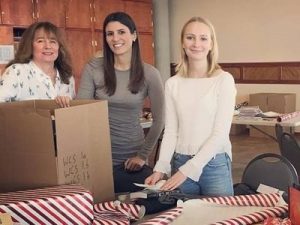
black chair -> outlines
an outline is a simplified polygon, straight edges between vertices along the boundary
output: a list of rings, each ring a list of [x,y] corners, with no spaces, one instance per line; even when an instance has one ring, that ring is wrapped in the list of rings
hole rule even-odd
[[[276,124],[275,125],[275,132],[277,140],[277,141],[279,145],[280,151],[281,149],[281,138],[283,134],[283,127],[278,123]]]
[[[281,155],[288,159],[293,165],[298,173],[299,175],[300,173],[300,148],[299,144],[297,140],[292,134],[284,132],[281,137],[281,147],[280,149]]]
[[[258,186],[262,184],[273,187],[288,193],[288,187],[294,184],[298,184],[298,177],[297,172],[292,164],[284,157],[280,155],[272,153],[266,153],[257,156],[249,162],[244,171],[242,177],[241,182],[249,186],[253,190],[257,190]]]

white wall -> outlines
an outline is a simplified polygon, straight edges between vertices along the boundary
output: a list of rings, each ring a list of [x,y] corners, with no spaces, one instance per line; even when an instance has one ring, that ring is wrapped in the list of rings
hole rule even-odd
[[[187,20],[193,16],[200,16],[209,19],[214,25],[216,30],[220,52],[219,62],[273,62],[300,61],[300,0],[294,0],[213,0],[169,0],[170,44],[171,58],[171,62],[177,62],[180,54],[179,43],[180,32],[183,25]],[[297,110],[300,110],[300,85],[254,84],[237,84],[238,95],[237,102],[248,100],[249,93],[266,92],[297,93],[296,106]]]
[[[300,19],[300,0],[294,0],[219,0],[169,0],[171,59],[172,62],[176,62],[179,56],[179,40],[181,27],[187,20],[193,16],[201,16],[207,18],[214,24],[217,34],[220,51],[220,62],[263,62],[286,61],[300,61],[300,27],[299,23]]]

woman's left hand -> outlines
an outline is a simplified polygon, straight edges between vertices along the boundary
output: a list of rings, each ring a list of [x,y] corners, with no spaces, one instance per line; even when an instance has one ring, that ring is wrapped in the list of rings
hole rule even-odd
[[[63,108],[68,107],[70,107],[70,102],[71,98],[68,96],[57,96],[55,99],[56,103],[61,107]]]
[[[137,171],[139,170],[144,166],[145,162],[144,160],[137,156],[130,158],[125,161],[125,169],[129,171]]]
[[[182,172],[179,171],[177,172],[167,180],[164,184],[160,189],[161,190],[165,191],[169,190],[173,190],[180,186],[187,178]]]

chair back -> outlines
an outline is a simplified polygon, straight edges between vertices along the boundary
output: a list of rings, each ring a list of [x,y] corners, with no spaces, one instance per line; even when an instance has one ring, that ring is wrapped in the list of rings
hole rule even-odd
[[[283,191],[288,192],[288,187],[294,184],[298,184],[298,177],[297,172],[291,163],[284,157],[280,155],[272,153],[266,153],[257,156],[249,162],[244,171],[242,177],[242,182],[248,185],[251,189],[256,190],[260,184],[262,184],[276,188]]]
[[[281,147],[280,149],[281,155],[288,159],[293,165],[298,173],[299,175],[300,173],[300,147],[297,141],[297,140],[292,134],[284,132],[281,137]]]
[[[282,145],[281,140],[281,139],[283,132],[283,127],[278,123],[276,124],[275,125],[275,132],[278,144],[279,144],[279,148],[281,149],[281,143]]]

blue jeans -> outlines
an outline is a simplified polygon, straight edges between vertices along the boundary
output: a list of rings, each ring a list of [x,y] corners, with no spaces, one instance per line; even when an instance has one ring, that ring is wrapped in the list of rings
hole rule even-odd
[[[233,187],[231,167],[231,161],[229,157],[226,153],[220,153],[222,154],[217,154],[214,158],[209,161],[207,165],[203,169],[203,171],[198,181],[197,182],[189,178],[187,178],[185,182],[178,187],[184,193],[193,195],[216,196],[229,196],[233,195]],[[172,163],[172,173],[176,172],[180,166],[184,165],[187,161],[194,156],[180,154],[178,153],[174,153]]]
[[[151,175],[153,171],[152,170],[149,166],[145,165],[140,169],[142,170],[134,171],[129,171],[125,170],[124,165],[125,164],[120,164],[122,165],[117,165],[113,166],[113,167],[114,189],[115,193],[128,192],[134,192],[142,190],[144,188],[134,185],[134,183],[138,183],[143,184],[146,178]]]

